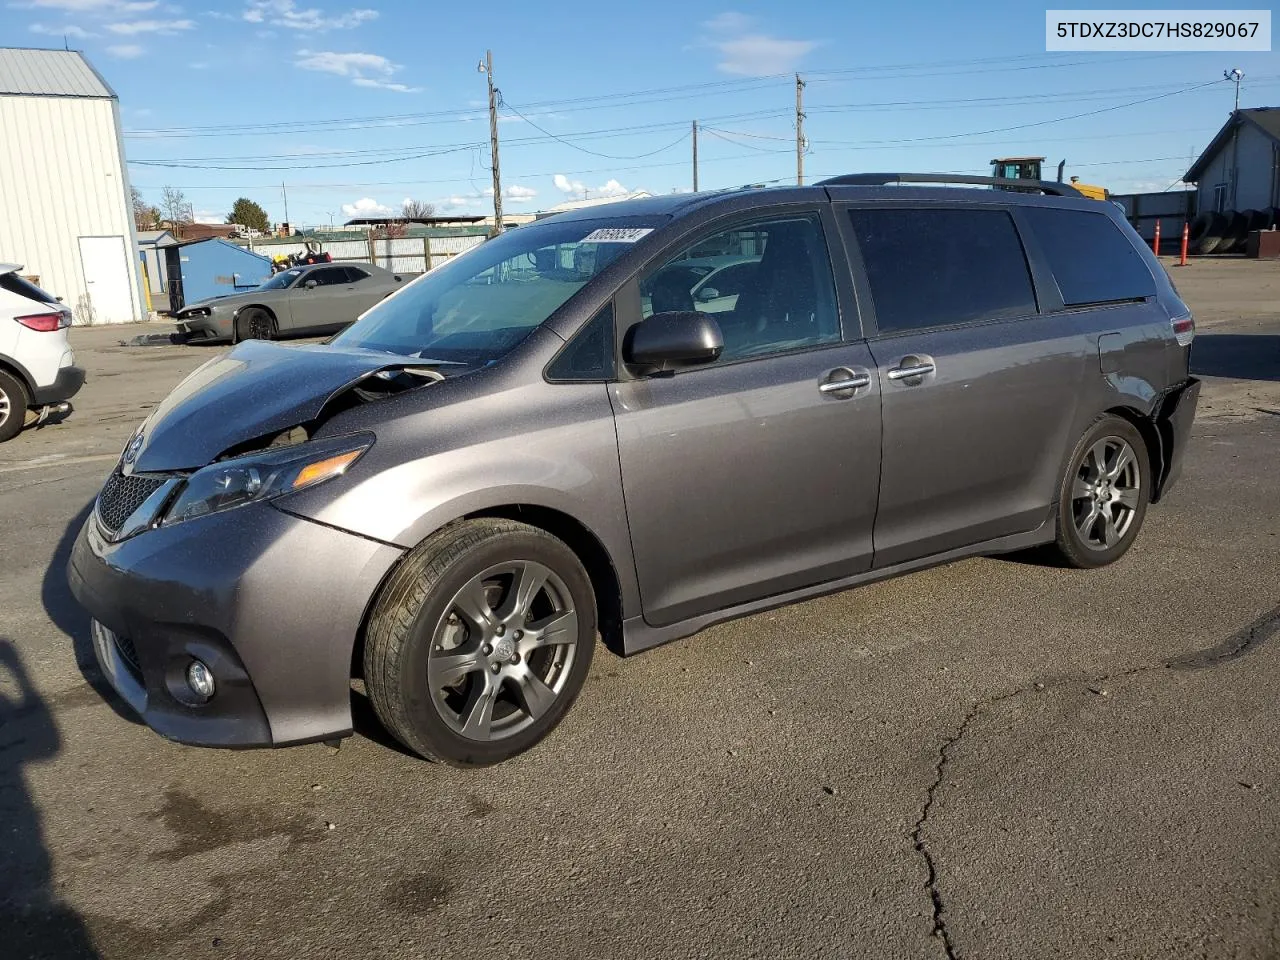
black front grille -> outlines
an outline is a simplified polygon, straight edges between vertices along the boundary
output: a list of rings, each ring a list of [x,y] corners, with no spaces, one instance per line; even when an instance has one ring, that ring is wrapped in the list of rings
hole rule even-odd
[[[140,661],[135,646],[129,638],[115,633],[114,642],[118,652],[136,678],[141,680],[142,672]]]
[[[100,521],[111,533],[117,532],[125,522],[147,498],[164,483],[164,479],[139,475],[127,476],[115,471],[111,476],[99,494],[97,510]]]

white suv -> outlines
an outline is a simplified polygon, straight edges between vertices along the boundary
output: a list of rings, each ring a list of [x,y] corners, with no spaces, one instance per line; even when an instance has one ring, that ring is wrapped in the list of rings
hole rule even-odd
[[[42,419],[54,408],[62,407],[84,384],[84,370],[77,366],[65,331],[71,322],[71,312],[55,298],[19,275],[20,265],[0,263],[0,442],[11,439],[23,429],[28,409],[36,411]]]

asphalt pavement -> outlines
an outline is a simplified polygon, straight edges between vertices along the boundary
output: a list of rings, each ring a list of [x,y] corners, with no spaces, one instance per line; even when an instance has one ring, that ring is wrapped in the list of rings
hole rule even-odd
[[[1182,481],[1165,502],[1151,509],[1136,547],[1115,567],[1083,573],[1010,558],[971,560],[737,621],[624,661],[600,648],[582,698],[546,744],[502,766],[471,772],[423,763],[394,748],[356,692],[357,735],[336,750],[321,744],[276,751],[224,752],[174,746],[139,725],[104,689],[88,648],[87,621],[68,595],[62,567],[82,517],[130,431],[178,380],[219,348],[120,345],[145,330],[73,329],[72,339],[91,375],[70,419],[28,431],[0,451],[0,958],[535,958],[666,957],[1259,958],[1280,956],[1280,360],[1280,266],[1239,260],[1171,269],[1200,322],[1194,362],[1207,379]]]

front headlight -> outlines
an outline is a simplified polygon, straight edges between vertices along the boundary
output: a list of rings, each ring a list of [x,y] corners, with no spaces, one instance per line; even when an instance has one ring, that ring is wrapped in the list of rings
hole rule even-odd
[[[192,319],[210,316],[211,312],[210,308],[200,307],[191,309],[184,311],[181,315],[181,319]]]
[[[344,473],[374,443],[371,434],[353,436],[301,443],[291,446],[265,450],[212,464],[190,475],[160,523],[166,525],[267,500],[313,486]]]

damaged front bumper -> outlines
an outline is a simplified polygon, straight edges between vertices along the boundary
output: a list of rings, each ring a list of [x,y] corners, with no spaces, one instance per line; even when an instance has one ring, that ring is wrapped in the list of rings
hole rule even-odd
[[[89,516],[75,543],[66,569],[72,593],[94,620],[94,646],[102,672],[120,695],[154,730],[173,740],[194,745],[228,747],[276,746],[345,736],[351,732],[350,685],[353,651],[367,605],[402,550],[292,516],[269,504],[257,504],[168,526],[159,526],[116,543],[109,542],[95,512]],[[213,672],[216,693],[205,703],[190,696],[185,671],[197,658]]]

